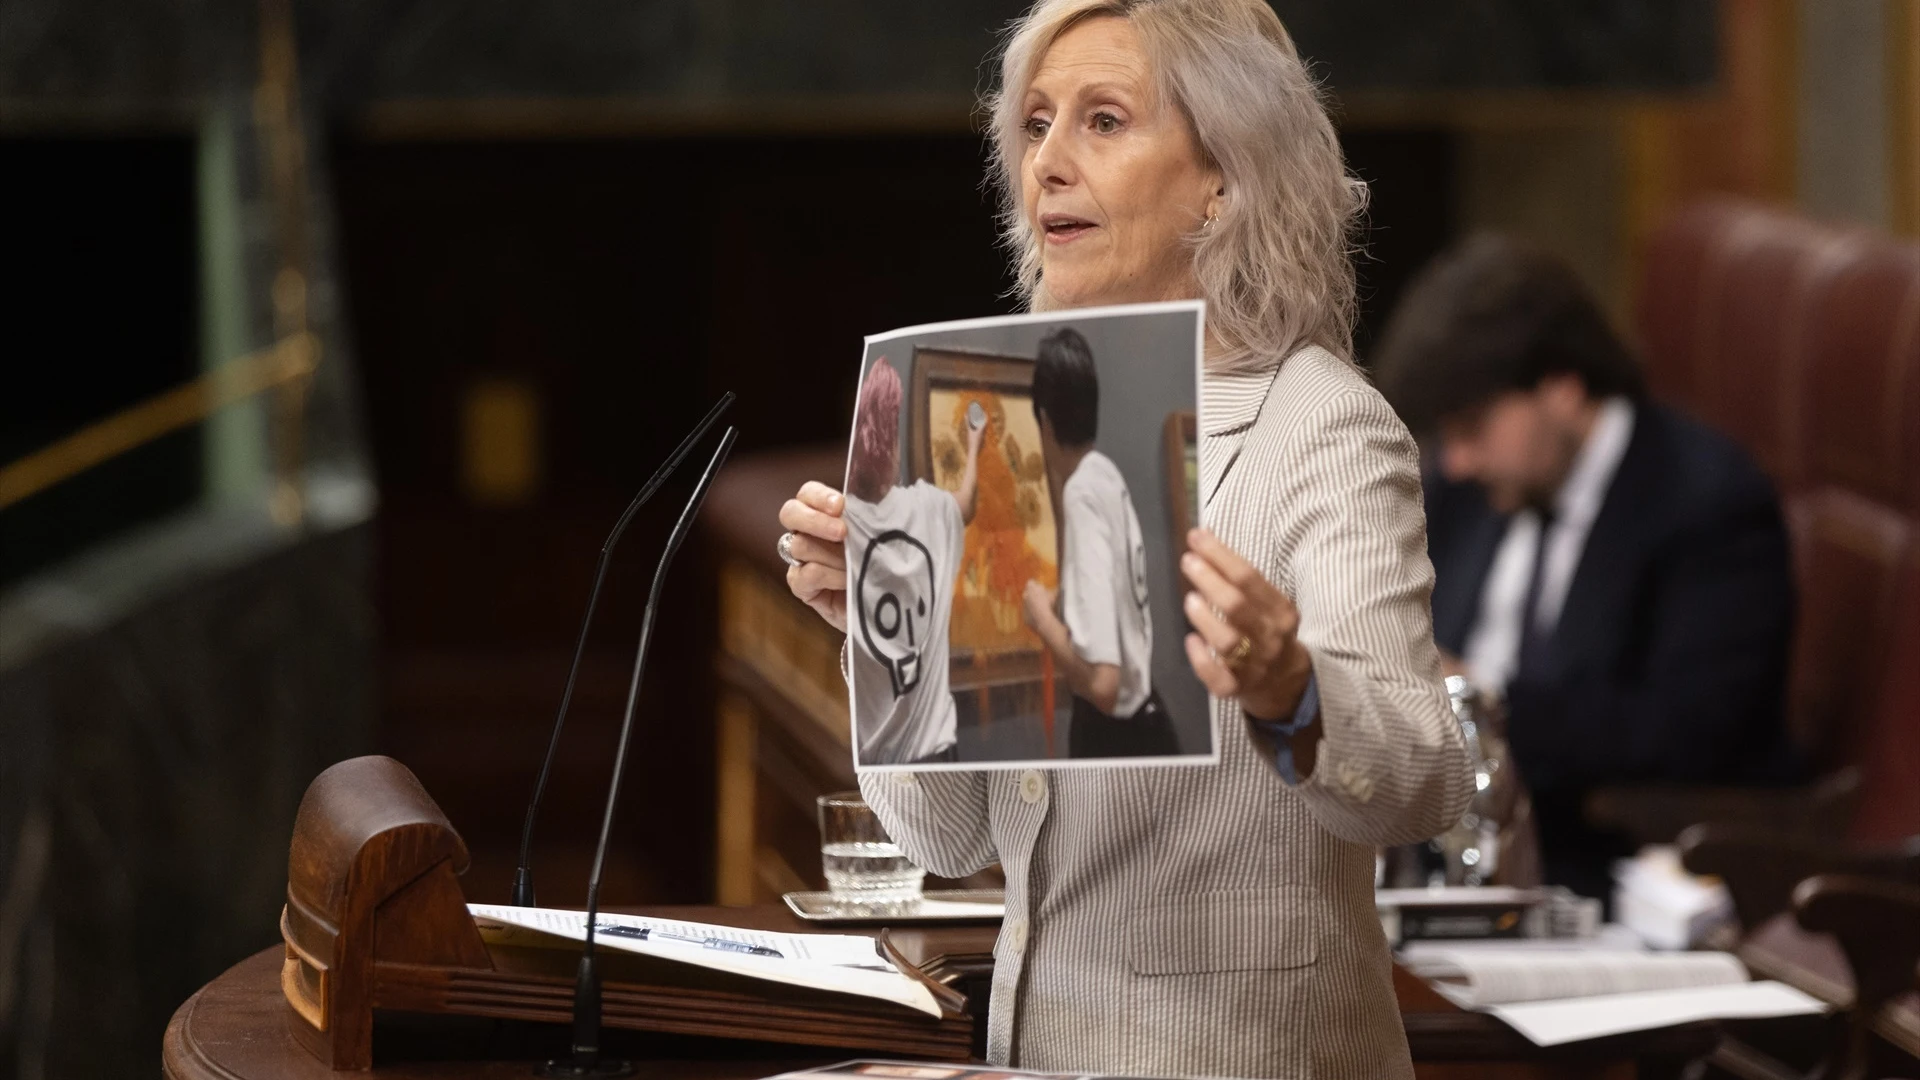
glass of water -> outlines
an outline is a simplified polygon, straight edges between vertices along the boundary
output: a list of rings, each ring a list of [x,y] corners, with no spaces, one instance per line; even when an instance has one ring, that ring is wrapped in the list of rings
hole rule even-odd
[[[821,832],[823,869],[834,906],[847,914],[889,916],[909,913],[921,900],[924,871],[910,862],[890,837],[857,791],[820,796],[817,801]]]

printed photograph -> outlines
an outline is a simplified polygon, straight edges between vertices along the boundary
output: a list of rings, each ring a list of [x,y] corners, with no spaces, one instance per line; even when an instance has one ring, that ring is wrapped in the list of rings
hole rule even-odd
[[[1185,662],[1177,557],[1198,517],[1196,405],[1203,324],[1202,304],[1185,302],[999,318],[911,328],[868,338],[856,398],[845,483],[850,681],[856,768],[908,769],[1212,762],[1216,745],[1206,693]]]

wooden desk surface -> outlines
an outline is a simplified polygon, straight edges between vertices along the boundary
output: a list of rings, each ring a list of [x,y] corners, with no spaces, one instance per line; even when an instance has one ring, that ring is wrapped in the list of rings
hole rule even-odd
[[[1675,1065],[1710,1051],[1719,1038],[1712,1024],[1696,1024],[1554,1048],[1538,1048],[1494,1018],[1457,1009],[1412,976],[1396,968],[1395,986],[1417,1070],[1423,1077],[1480,1076],[1633,1076],[1635,1061]],[[320,1080],[335,1077],[290,1037],[279,984],[282,950],[277,946],[243,960],[188,999],[175,1014],[164,1038],[162,1064],[168,1080]],[[556,1027],[448,1018],[385,1018],[376,1038],[374,1078],[527,1077],[533,1066],[564,1047],[566,1032]],[[608,1030],[607,1049],[640,1062],[640,1077],[678,1077],[690,1080],[747,1080],[860,1055],[739,1040],[694,1039]],[[997,929],[978,925],[892,931],[901,951],[921,964],[943,957],[960,966],[989,954]],[[778,906],[649,908],[644,913],[775,930],[815,929]]]
[[[1795,987],[1840,1009],[1852,1005],[1854,990],[1848,963],[1837,942],[1830,935],[1803,930],[1789,913],[1780,913],[1749,935],[1736,953],[1756,976],[1775,979]],[[1904,1053],[1920,1059],[1920,991],[1895,999],[1876,1021],[1874,1031]]]

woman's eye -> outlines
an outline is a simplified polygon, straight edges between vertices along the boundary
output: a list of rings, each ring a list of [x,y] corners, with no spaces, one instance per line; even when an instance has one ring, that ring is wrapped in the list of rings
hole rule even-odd
[[[1092,122],[1095,131],[1101,134],[1110,134],[1118,130],[1120,123],[1119,119],[1111,113],[1096,113]]]
[[[1044,138],[1048,131],[1049,123],[1044,118],[1035,117],[1027,119],[1024,126],[1028,138],[1035,141]]]

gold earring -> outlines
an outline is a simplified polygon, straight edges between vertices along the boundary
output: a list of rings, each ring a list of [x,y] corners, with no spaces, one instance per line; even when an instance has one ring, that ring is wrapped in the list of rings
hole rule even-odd
[[[1202,231],[1210,233],[1214,226],[1217,219],[1213,216],[1207,216],[1203,222]]]

